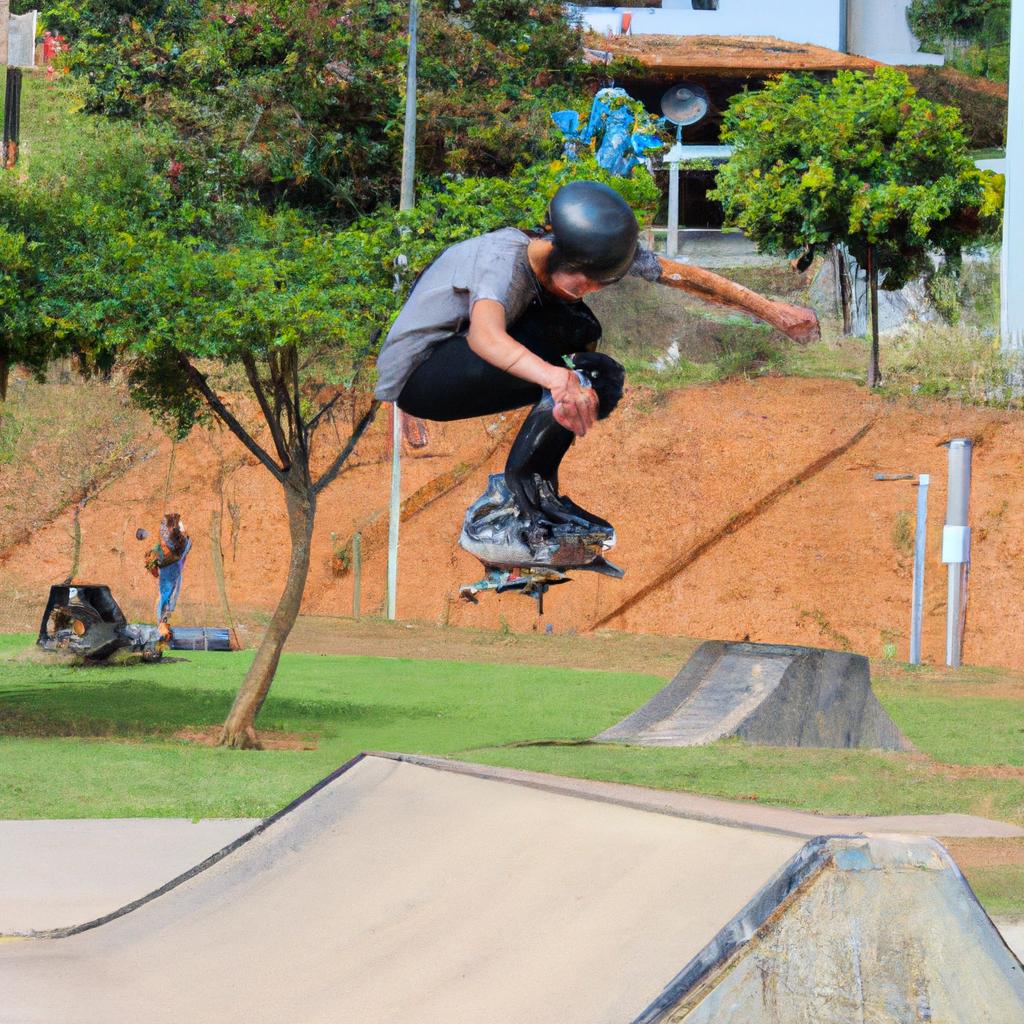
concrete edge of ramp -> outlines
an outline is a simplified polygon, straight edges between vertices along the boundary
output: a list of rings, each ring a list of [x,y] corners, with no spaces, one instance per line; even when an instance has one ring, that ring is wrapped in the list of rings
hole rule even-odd
[[[826,815],[755,803],[706,796],[683,791],[661,790],[630,784],[590,780],[488,765],[433,756],[383,752],[368,752],[377,756],[490,780],[502,781],[581,798],[616,803],[626,807],[722,825],[808,838],[829,835],[849,835],[861,833],[904,833],[945,838],[1024,838],[1024,827],[966,814],[948,813],[928,815],[861,816]]]
[[[694,959],[689,962],[632,1024],[656,1024],[690,992],[733,956],[749,941],[801,886],[824,869],[831,859],[830,838],[816,837],[808,842],[755,896]]]
[[[809,841],[669,984],[632,1024],[672,1024],[692,1020],[697,1024],[719,1020],[716,1011],[728,1007],[730,1020],[746,1019],[752,1024],[772,1024],[789,1019],[775,1001],[774,975],[788,975],[787,963],[797,963],[798,986],[809,990],[794,996],[801,1019],[846,1020],[829,995],[842,987],[813,961],[830,958],[830,946],[798,919],[792,927],[801,937],[796,943],[790,933],[782,955],[766,941],[792,919],[801,901],[810,903],[809,894],[828,872],[838,877],[881,876],[885,881],[872,887],[886,909],[888,920],[881,922],[866,909],[867,900],[837,899],[834,893],[816,908],[819,921],[842,904],[851,919],[834,928],[832,939],[853,950],[849,1001],[864,1015],[865,1007],[881,1013],[880,1019],[896,1012],[893,1001],[899,994],[914,1019],[931,1020],[929,975],[953,974],[952,987],[957,988],[960,957],[973,957],[989,976],[999,1008],[964,1000],[970,1011],[935,1018],[965,1024],[969,1020],[1024,1020],[1024,966],[988,915],[949,853],[935,839],[894,835],[820,837]],[[896,875],[931,880],[924,899],[938,933],[959,931],[950,948],[926,949],[934,936],[919,934],[904,922],[906,906],[898,901]],[[894,967],[890,929],[906,932],[912,946]],[[869,1007],[872,970],[883,978],[881,998]],[[743,992],[742,966],[752,954],[757,960],[746,981],[747,992]],[[871,958],[881,946],[888,955]],[[834,926],[830,919],[818,933]],[[970,941],[970,949],[961,941],[965,935]]]

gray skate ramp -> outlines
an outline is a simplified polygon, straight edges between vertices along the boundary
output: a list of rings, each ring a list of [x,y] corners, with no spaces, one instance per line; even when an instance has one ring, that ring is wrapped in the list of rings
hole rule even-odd
[[[475,1024],[621,1024],[634,1018],[685,964],[727,923],[805,842],[794,837],[697,822],[376,757],[365,757],[336,776],[222,858],[132,911],[70,936],[0,942],[0,1020],[54,1024],[156,1024],[169,1021],[244,1022]]]
[[[260,819],[190,820],[188,819],[123,819],[0,820],[0,935],[60,928],[84,922],[109,913],[146,894],[225,847],[258,824]]]
[[[132,908],[59,936],[0,941],[0,1021],[42,1024],[160,1024],[171,1021],[244,1022],[475,1024],[620,1024],[674,1020],[785,1024],[858,1020],[943,1021],[947,1024],[1024,1020],[1022,972],[938,843],[917,839],[813,839],[697,821],[382,756],[355,760],[248,835]]]
[[[753,743],[777,746],[860,747],[893,750],[912,749],[871,691],[868,659],[860,655],[804,647],[711,641],[702,644],[675,678],[640,709],[594,738],[598,741],[650,746],[688,746],[706,744],[733,735]]]
[[[681,972],[634,1024],[849,1024],[853,1022],[943,1022],[949,1024],[1024,1022],[1024,968],[1004,943],[945,850],[936,841],[902,837],[813,839],[744,913]]]

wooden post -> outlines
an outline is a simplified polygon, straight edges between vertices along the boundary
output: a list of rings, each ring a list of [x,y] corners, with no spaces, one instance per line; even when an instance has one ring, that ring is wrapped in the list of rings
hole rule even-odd
[[[0,168],[8,168],[8,139],[12,81],[10,68],[8,68],[9,50],[10,0],[0,0],[0,72],[4,80],[4,135],[2,147],[0,151]]]
[[[361,541],[361,533],[357,532],[353,537],[352,544],[353,597],[353,618],[359,619],[361,614],[361,582],[362,564]]]

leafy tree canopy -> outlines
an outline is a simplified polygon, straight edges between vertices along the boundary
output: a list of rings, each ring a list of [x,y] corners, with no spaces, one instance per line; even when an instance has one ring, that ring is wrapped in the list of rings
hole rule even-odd
[[[898,288],[912,276],[931,269],[930,254],[939,250],[955,265],[963,244],[989,226],[996,230],[1001,205],[997,190],[985,187],[986,176],[973,166],[956,110],[919,98],[904,73],[883,67],[870,76],[860,72],[840,72],[830,83],[803,76],[783,75],[761,91],[738,96],[725,115],[723,138],[737,147],[734,156],[719,174],[716,195],[730,219],[769,252],[796,253],[809,246],[845,243],[864,267],[868,245],[873,247],[876,267],[884,274],[883,287]]]
[[[404,109],[407,4],[396,0],[357,0],[344,7],[321,0],[147,0],[140,4],[93,0],[74,4],[62,0],[44,6],[47,21],[75,35],[67,66],[81,85],[86,110],[125,118],[159,120],[172,126],[179,141],[173,169],[179,191],[193,194],[197,205],[257,195],[266,206],[285,200],[340,221],[356,219],[397,195]],[[543,156],[549,112],[570,103],[602,73],[582,63],[580,36],[568,23],[558,0],[425,0],[420,20],[417,168],[421,181],[453,173],[500,177]]]

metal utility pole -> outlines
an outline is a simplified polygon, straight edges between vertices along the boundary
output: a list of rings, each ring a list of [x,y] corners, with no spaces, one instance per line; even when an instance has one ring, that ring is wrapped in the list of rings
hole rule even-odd
[[[683,157],[681,144],[677,141],[665,158],[665,162],[669,164],[668,228],[666,242],[666,256],[672,258],[676,256],[678,252],[680,181],[680,162]]]
[[[414,185],[417,101],[417,50],[418,0],[410,0],[406,98],[403,145],[403,156],[400,201],[400,210],[404,211],[412,209],[415,205]]]
[[[400,507],[401,467],[400,459],[402,438],[401,423],[401,411],[395,402],[392,406],[392,468],[389,513],[388,565],[387,574],[387,619],[392,620],[396,619],[397,605],[397,586]]]
[[[1024,291],[1018,285],[1024,270],[1024,0],[1012,0],[1011,9],[1010,71],[1009,78],[1005,194],[1001,259],[1001,349],[1004,355],[1024,356]],[[1011,388],[1018,389],[1024,386],[1024,368],[1018,365],[1015,369],[1014,379],[1008,382]]]
[[[411,210],[415,204],[414,182],[417,98],[417,48],[418,0],[410,0],[406,98],[400,202],[400,211]],[[394,621],[397,614],[397,590],[401,473],[402,413],[395,402],[392,409],[392,469],[389,522],[387,597],[387,618]]]
[[[913,582],[909,663],[918,666],[921,662],[921,645],[927,522],[927,505],[930,476],[922,473],[918,478],[917,512],[915,527],[915,546],[913,568]]]
[[[971,533],[968,523],[968,514],[971,480],[972,442],[965,438],[956,438],[947,443],[949,454],[948,489],[946,520],[943,532],[942,560],[948,567],[947,634],[946,664],[950,667],[960,667],[964,633]]]
[[[930,477],[926,474],[916,475],[912,473],[876,473],[874,477],[875,481],[890,481],[915,480],[918,487],[917,509],[915,527],[909,663],[915,665],[921,664],[921,645],[927,521],[927,505]]]

